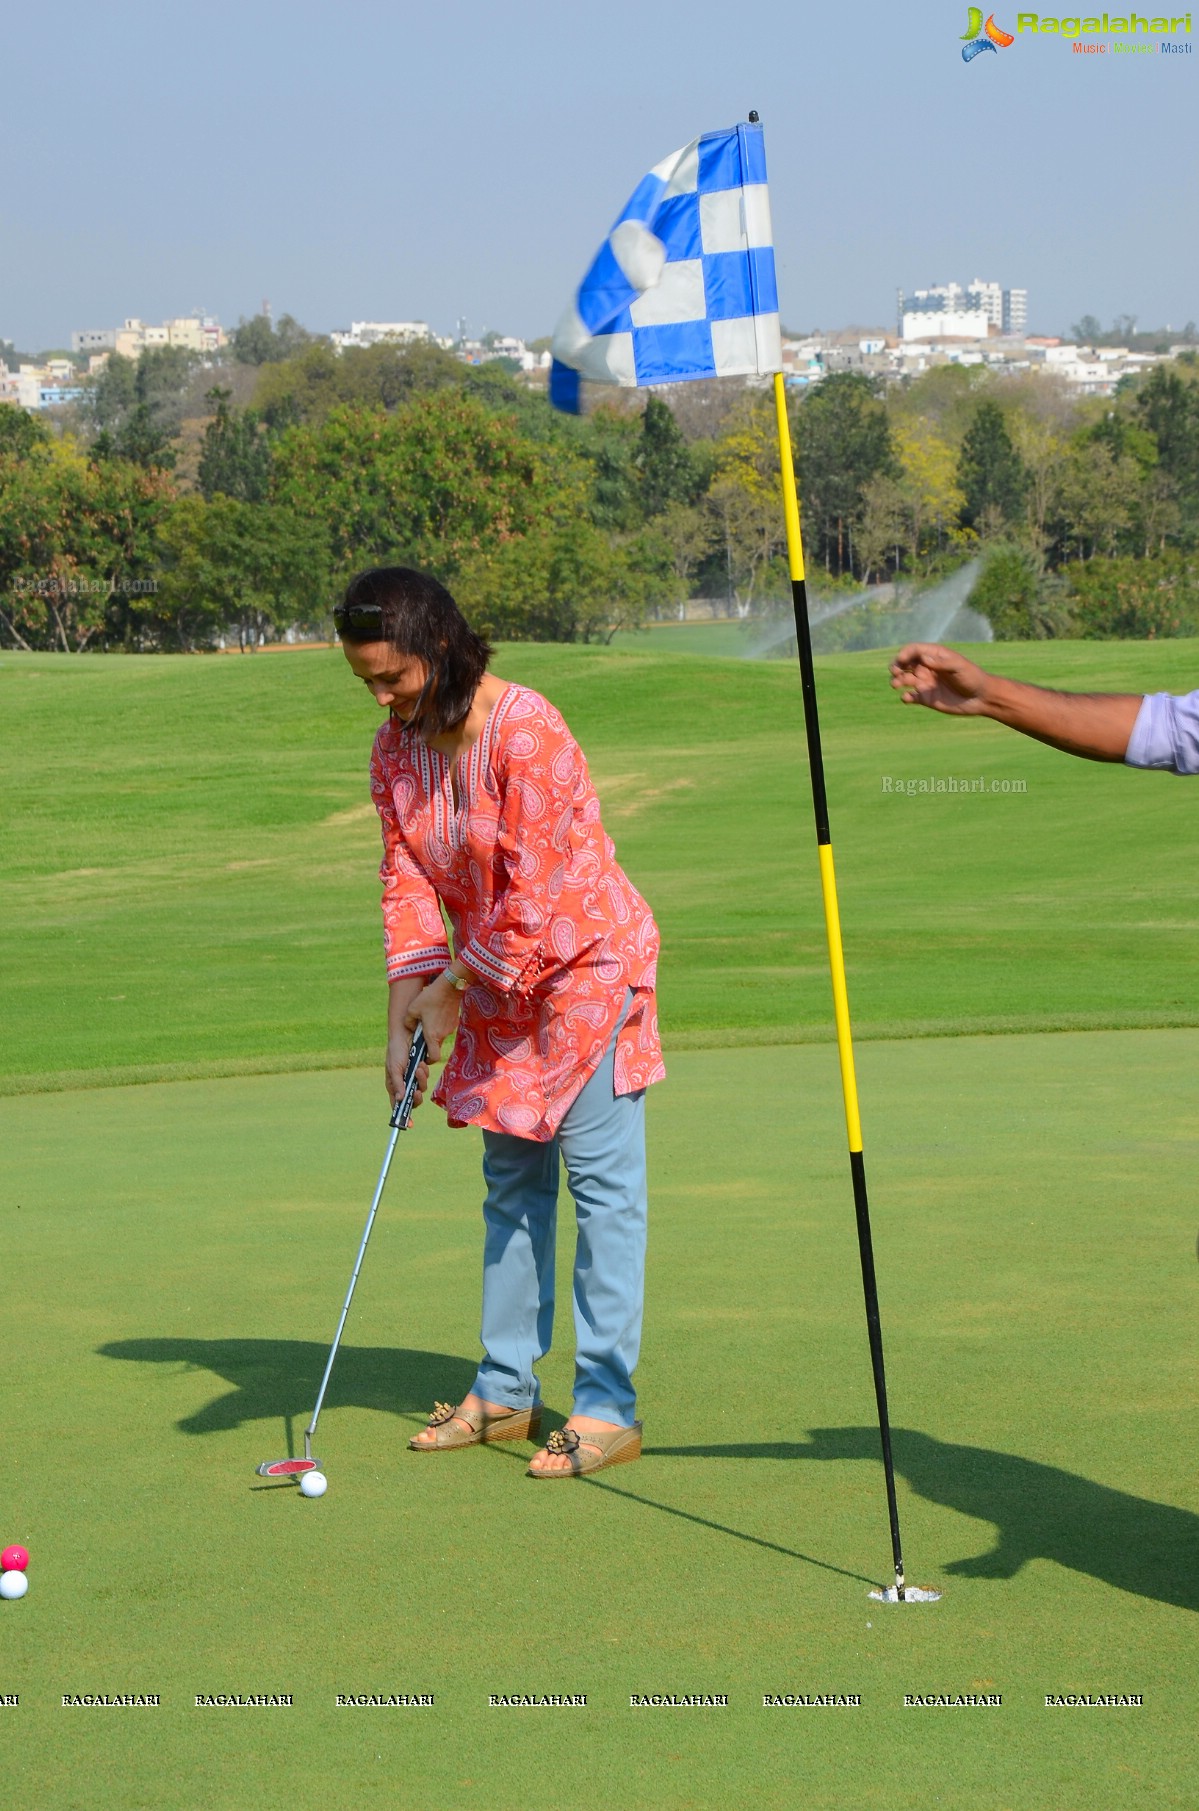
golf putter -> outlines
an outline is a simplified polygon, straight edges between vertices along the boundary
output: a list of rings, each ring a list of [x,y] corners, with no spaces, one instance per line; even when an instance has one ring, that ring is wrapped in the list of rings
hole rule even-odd
[[[413,1037],[401,1093],[395,1102],[389,1123],[391,1132],[343,1306],[310,1421],[304,1435],[305,1453],[303,1458],[291,1457],[263,1463],[257,1467],[257,1475],[269,1477],[289,1476],[322,1469],[319,1460],[313,1456],[311,1445],[374,1222],[400,1132],[408,1129],[417,1085],[417,1071],[428,1050],[422,1029],[419,1025]]]

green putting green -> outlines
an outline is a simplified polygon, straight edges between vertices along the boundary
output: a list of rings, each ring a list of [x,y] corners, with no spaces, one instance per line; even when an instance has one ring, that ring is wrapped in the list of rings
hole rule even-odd
[[[29,1597],[0,1607],[0,1775],[5,1811],[234,1811],[277,1807],[631,1811],[719,1806],[1055,1811],[1190,1806],[1199,1525],[1192,1470],[1198,1036],[1188,796],[1170,779],[1078,764],[985,725],[945,723],[895,704],[878,654],[822,659],[819,671],[909,1576],[946,1592],[929,1607],[872,1604],[891,1561],[850,1200],[795,676],[788,667],[643,649],[502,648],[496,665],[559,702],[589,753],[619,852],[661,919],[668,1083],[650,1093],[653,1209],[640,1464],[555,1488],[522,1477],[526,1446],[413,1456],[404,1439],[474,1374],[480,1260],[478,1142],[426,1107],[401,1145],[319,1432],[331,1489],[319,1504],[253,1474],[303,1435],[385,1142],[375,831],[363,775],[374,711],[329,652],[199,660],[0,657],[0,947],[0,1214],[1,1539],[31,1548]],[[1189,689],[1197,644],[1005,647],[994,663],[1026,677],[1087,689]],[[547,1405],[564,1418],[571,1384],[566,1202],[558,1347],[543,1367]],[[159,1693],[159,1707],[63,1706],[63,1695]],[[338,1695],[434,1694],[433,1707],[337,1707]],[[491,1695],[587,1695],[587,1707],[491,1707]],[[291,1694],[291,1707],[196,1707],[195,1696]],[[630,1707],[630,1694],[727,1696],[728,1704]],[[861,1697],[859,1705],[763,1706],[763,1695]],[[904,1697],[1002,1698],[1002,1705],[904,1704]],[[1081,1693],[1142,1702],[1045,1705]]]
[[[935,1606],[880,1607],[866,1596],[891,1557],[831,1055],[811,1047],[680,1053],[651,1101],[655,1187],[642,1393],[646,1456],[588,1483],[535,1484],[522,1475],[527,1446],[416,1456],[403,1447],[433,1401],[465,1389],[477,1358],[479,1147],[425,1109],[401,1146],[318,1435],[331,1487],[319,1504],[253,1475],[300,1434],[311,1407],[386,1133],[378,1074],[361,1070],[51,1094],[6,1102],[4,1533],[32,1550],[29,1598],[0,1608],[1,1689],[20,1691],[21,1709],[0,1715],[7,1806],[409,1807],[718,1806],[741,1790],[764,1806],[1184,1806],[1192,1789],[1193,1615],[1199,1607],[1199,1520],[1193,1509],[1194,1163],[1199,1032],[1180,1030],[872,1044],[862,1072],[905,1541],[912,1579],[945,1589]],[[543,1369],[550,1420],[570,1409],[569,1239],[562,1238],[560,1344]],[[61,1708],[61,1693],[160,1692],[160,1709]],[[335,1708],[336,1694],[434,1693],[432,1709]],[[194,1697],[220,1693],[292,1693],[292,1709],[195,1708]],[[490,1708],[488,1694],[587,1694],[587,1708]],[[728,1707],[629,1708],[631,1693],[728,1694]],[[859,1708],[763,1708],[764,1693],[861,1695]],[[1045,1708],[1046,1694],[1141,1694],[1141,1708]],[[1002,1707],[904,1708],[904,1694],[1002,1695]]]

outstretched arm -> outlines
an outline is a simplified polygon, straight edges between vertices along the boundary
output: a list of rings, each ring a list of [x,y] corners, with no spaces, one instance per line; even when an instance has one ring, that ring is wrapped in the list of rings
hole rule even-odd
[[[1056,748],[1085,759],[1122,763],[1143,701],[1140,694],[1087,694],[1056,691],[989,674],[963,656],[938,644],[911,644],[901,649],[891,666],[891,682],[905,704],[919,704],[944,714],[987,717]]]

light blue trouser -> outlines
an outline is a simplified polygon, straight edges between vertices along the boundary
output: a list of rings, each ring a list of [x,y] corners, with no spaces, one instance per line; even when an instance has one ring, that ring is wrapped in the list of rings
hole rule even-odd
[[[564,1161],[578,1220],[573,1292],[576,1339],[574,1412],[627,1426],[634,1420],[635,1395],[631,1378],[638,1356],[642,1324],[647,1205],[643,1092],[616,1097],[613,1091],[615,1033],[597,1070],[569,1108],[553,1141],[541,1142],[484,1130],[485,1232],[481,1339],[486,1353],[471,1389],[486,1400],[520,1409],[541,1400],[533,1365],[550,1350],[554,1310],[555,1229],[560,1160]]]

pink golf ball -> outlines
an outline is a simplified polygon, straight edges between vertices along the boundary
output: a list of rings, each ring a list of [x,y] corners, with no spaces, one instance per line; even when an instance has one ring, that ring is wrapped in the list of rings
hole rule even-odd
[[[0,1552],[0,1571],[11,1571],[25,1572],[29,1564],[29,1555],[27,1550],[19,1545],[12,1545]]]

